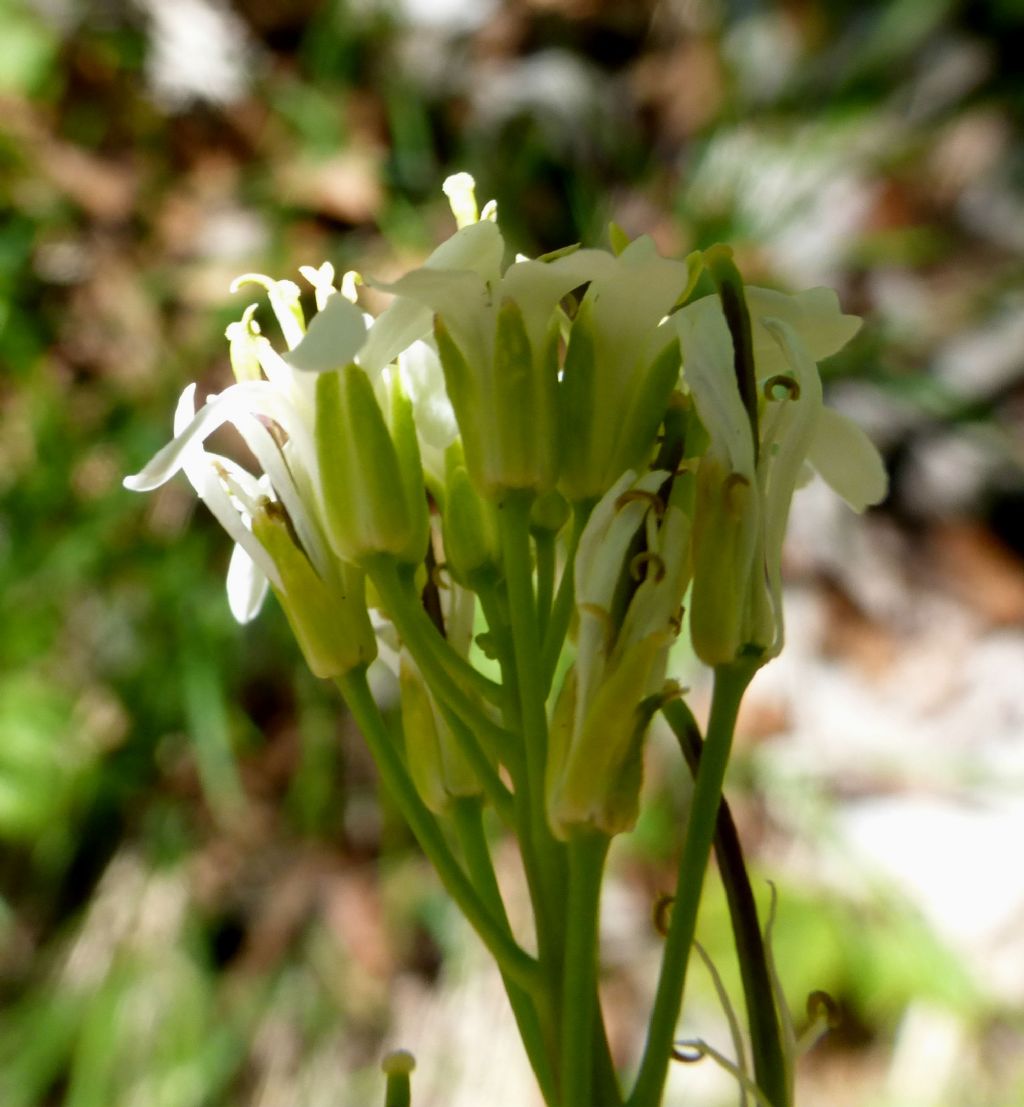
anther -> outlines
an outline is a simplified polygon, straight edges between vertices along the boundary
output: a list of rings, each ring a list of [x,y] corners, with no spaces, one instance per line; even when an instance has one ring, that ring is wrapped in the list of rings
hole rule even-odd
[[[689,1064],[701,1061],[706,1055],[706,1049],[703,1043],[699,1041],[681,1041],[673,1044],[672,1053],[673,1060]]]
[[[765,380],[762,387],[763,394],[768,401],[776,401],[784,399],[796,400],[800,398],[801,391],[799,383],[794,377],[783,374],[778,374]]]
[[[619,510],[628,503],[638,501],[647,502],[659,518],[663,516],[665,509],[665,505],[661,498],[654,493],[639,489],[632,489],[623,493],[616,501],[616,510]]]
[[[667,937],[671,912],[676,897],[670,894],[662,893],[655,902],[652,913],[652,920],[655,928],[662,937]]]
[[[655,568],[655,582],[659,582],[664,578],[666,571],[664,560],[654,551],[643,551],[634,556],[630,563],[630,575],[633,580],[639,582],[647,578],[647,566],[652,564]]]

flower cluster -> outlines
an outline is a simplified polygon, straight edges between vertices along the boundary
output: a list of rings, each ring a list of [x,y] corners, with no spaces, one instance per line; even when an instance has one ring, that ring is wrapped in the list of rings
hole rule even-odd
[[[667,651],[682,629],[685,600],[695,652],[712,667],[746,656],[767,660],[782,648],[781,550],[792,495],[814,470],[858,511],[885,495],[885,470],[863,431],[823,403],[817,362],[842,348],[860,325],[825,288],[793,295],[743,285],[724,246],[677,261],[660,257],[648,237],[629,241],[613,227],[614,250],[575,248],[507,264],[493,203],[478,214],[471,179],[460,173],[445,183],[459,229],[420,266],[389,285],[365,280],[394,298],[376,319],[357,306],[361,277],[348,273],[336,289],[331,264],[302,269],[317,309],[307,322],[298,285],[257,275],[240,277],[234,287],[259,286],[267,295],[287,350],[274,350],[249,306],[227,332],[236,383],[196,407],[194,385],[184,390],[175,415],[173,440],[125,485],[139,491],[155,488],[181,470],[236,544],[227,577],[230,608],[241,623],[256,616],[269,585],[278,596],[313,672],[335,678],[385,655],[399,675],[404,709],[421,737],[409,737],[417,785],[430,807],[483,786],[474,773],[518,760],[493,682],[474,663],[514,619],[501,586],[509,569],[502,517],[525,505],[533,544],[526,548],[535,585],[535,643],[543,686],[554,696],[543,767],[550,825],[560,837],[583,825],[611,834],[633,824],[639,788],[640,746],[651,713],[642,706],[664,686]],[[258,475],[205,447],[206,439],[224,423],[234,424],[261,470]],[[573,641],[559,691],[551,686],[566,636]],[[702,277],[712,291],[695,298]]]

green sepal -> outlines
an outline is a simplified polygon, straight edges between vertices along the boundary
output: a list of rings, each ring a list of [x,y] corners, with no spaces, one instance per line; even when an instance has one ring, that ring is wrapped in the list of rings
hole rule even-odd
[[[484,450],[490,453],[485,462],[486,482],[497,487],[530,488],[536,478],[538,448],[552,443],[543,443],[543,435],[536,423],[538,416],[532,353],[521,311],[514,301],[506,300],[498,310],[495,338],[492,380],[493,401],[481,415],[494,420],[494,437],[484,443]]]
[[[563,446],[560,487],[572,503],[602,495],[604,489],[597,487],[592,477],[595,447],[593,428],[594,421],[597,367],[593,327],[589,325],[592,306],[586,299],[581,306],[571,330],[564,362],[560,391],[560,435]]]
[[[408,768],[414,784],[426,806],[436,814],[443,814],[449,807],[453,799],[482,795],[482,788],[445,722],[439,715],[427,686],[415,663],[403,652],[400,663],[399,681],[401,690],[402,720]]]
[[[500,541],[491,505],[478,494],[463,465],[452,465],[449,470],[442,518],[445,554],[446,560],[455,577],[468,585],[476,573],[487,570],[497,571],[500,565]]]
[[[652,634],[630,646],[601,683],[582,720],[578,717],[575,666],[567,675],[554,712],[546,785],[548,818],[555,836],[567,841],[575,829],[591,829],[610,836],[632,829],[637,819],[642,781],[642,745],[649,724],[660,705],[660,697],[648,697],[637,703],[638,690],[649,687],[658,661],[669,641],[664,634]]]
[[[509,490],[541,492],[553,487],[557,474],[559,451],[557,413],[558,334],[555,325],[549,326],[539,352],[533,349],[519,304],[508,298],[497,311],[490,363],[470,365],[440,315],[436,317],[434,331],[448,394],[461,431],[467,471],[480,494],[493,501]]]
[[[717,244],[704,252],[704,264],[715,285],[732,341],[734,354],[734,370],[741,399],[750,423],[755,464],[758,458],[759,437],[758,422],[758,409],[759,405],[751,321],[741,274],[735,264],[731,248],[723,244]]]
[[[653,451],[658,431],[664,419],[673,392],[678,384],[681,364],[681,353],[677,335],[671,328],[669,339],[649,364],[641,381],[634,392],[628,413],[623,416],[618,444],[604,470],[604,486],[608,486],[623,472],[629,469],[640,469]]]
[[[673,311],[686,304],[692,295],[705,268],[704,252],[700,250],[694,250],[684,259],[688,269],[687,283],[673,307]]]
[[[402,556],[413,539],[419,523],[410,516],[399,459],[369,379],[360,367],[352,364],[340,371],[322,374],[317,378],[315,434],[328,533],[332,547],[343,559],[357,564],[374,555],[385,553]]]
[[[629,245],[631,240],[628,235],[618,223],[610,221],[608,231],[609,243],[613,254],[618,257]]]
[[[408,513],[409,534],[403,550],[398,551],[399,560],[416,565],[423,561],[429,539],[430,524],[424,475],[419,448],[413,404],[401,386],[397,373],[391,383],[391,433],[400,471],[402,492]]]
[[[538,255],[534,260],[539,262],[548,263],[573,254],[581,249],[581,243],[577,242],[553,250],[541,255]]]
[[[479,381],[452,336],[442,317],[438,313],[434,319],[434,334],[445,381],[445,389],[453,408],[460,431],[466,467],[478,490],[483,495],[488,495],[488,489],[482,479],[484,461],[483,452],[483,440],[484,430],[480,399]]]
[[[745,628],[759,534],[759,499],[757,489],[743,476],[728,472],[713,455],[707,454],[701,461],[697,472],[693,539],[694,571],[690,613],[691,638],[698,657],[711,667],[734,662],[746,643]]]
[[[329,580],[318,575],[305,554],[296,544],[287,518],[279,505],[270,503],[253,518],[253,532],[272,558],[280,575],[282,587],[274,589],[310,669],[321,679],[336,678],[359,666],[368,665],[377,655],[376,641],[367,611],[364,576],[361,570],[340,561],[331,563]]]

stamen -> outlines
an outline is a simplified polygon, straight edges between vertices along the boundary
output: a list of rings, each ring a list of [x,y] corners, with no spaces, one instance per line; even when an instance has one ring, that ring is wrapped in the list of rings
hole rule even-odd
[[[671,913],[675,900],[675,895],[662,893],[655,902],[652,913],[653,926],[662,937],[667,937]]]
[[[785,399],[798,400],[801,394],[799,382],[792,376],[784,374],[778,374],[765,380],[762,386],[763,394],[768,401],[780,401]]]
[[[697,1040],[675,1042],[672,1049],[672,1056],[674,1060],[689,1064],[701,1061],[708,1053],[704,1042]]]
[[[655,493],[640,489],[632,489],[623,493],[616,501],[616,510],[621,510],[628,502],[646,501],[659,518],[665,513],[665,505],[661,498]]]
[[[746,503],[751,481],[744,475],[737,473],[730,473],[726,478],[723,485],[723,491],[727,509],[734,520],[738,520]]]
[[[841,1022],[841,1013],[838,1005],[831,995],[822,990],[815,990],[809,994],[806,1007],[808,1018],[813,1022],[823,1020],[831,1030],[837,1028]]]
[[[633,580],[639,582],[645,580],[647,576],[647,565],[655,565],[655,582],[660,582],[666,575],[666,566],[664,560],[655,552],[649,550],[638,553],[630,562],[630,575]]]

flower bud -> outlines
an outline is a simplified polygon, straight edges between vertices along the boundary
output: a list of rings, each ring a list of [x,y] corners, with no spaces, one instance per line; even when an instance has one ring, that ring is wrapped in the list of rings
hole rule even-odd
[[[497,572],[501,562],[499,538],[491,504],[482,498],[471,483],[465,466],[457,461],[457,444],[449,448],[450,459],[443,515],[443,531],[446,562],[455,576],[468,584],[477,573],[488,571]]]
[[[376,656],[376,641],[366,608],[363,574],[356,567],[334,560],[330,566],[330,579],[322,579],[313,568],[305,554],[295,543],[287,518],[278,504],[267,501],[253,519],[253,532],[277,567],[281,585],[271,584],[313,674],[322,678],[335,678],[360,665],[368,665]]]
[[[575,829],[596,830],[610,836],[632,829],[636,822],[642,781],[643,741],[661,697],[640,697],[637,690],[646,688],[663,668],[663,654],[668,640],[653,635],[632,645],[600,686],[580,724],[579,690],[575,665],[567,672],[553,716],[546,782],[548,820],[556,837],[567,841]]]
[[[731,663],[748,643],[744,632],[759,531],[759,500],[756,490],[745,476],[728,470],[710,453],[702,459],[697,473],[693,544],[694,569],[690,616],[690,630],[695,651],[700,659],[710,666]]]
[[[436,814],[443,814],[454,798],[481,795],[481,787],[435,704],[421,673],[409,654],[403,649],[400,660],[399,677],[407,763],[415,786],[426,806]]]
[[[459,345],[441,314],[435,320],[435,336],[448,392],[462,435],[468,472],[482,495],[495,499],[505,490],[531,490],[542,492],[553,487],[557,475],[559,444],[557,421],[557,328],[550,324],[536,349],[533,344],[517,301],[505,299],[492,322],[485,315],[483,325],[493,325],[495,331],[483,345],[491,347],[490,357],[472,354]]]
[[[551,535],[557,535],[567,521],[571,513],[571,508],[568,502],[560,492],[553,490],[542,495],[535,500],[531,508],[530,526],[533,533],[547,533]]]

